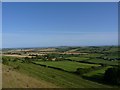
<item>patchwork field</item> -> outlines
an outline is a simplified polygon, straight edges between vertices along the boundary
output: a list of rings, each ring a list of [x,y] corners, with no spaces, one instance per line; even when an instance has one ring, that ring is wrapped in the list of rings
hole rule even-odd
[[[84,61],[89,63],[89,62],[98,64],[99,63],[111,65],[118,65],[118,61],[117,60],[115,61],[110,61],[101,59],[97,59],[95,58],[91,59],[87,57],[69,57],[65,59],[68,59],[76,61]]]
[[[90,81],[82,79],[81,77],[76,75],[65,72],[64,72],[57,70],[49,68],[39,66],[39,65],[30,64],[29,62],[29,64],[16,62],[12,63],[12,62],[8,64],[13,67],[13,68],[19,65],[20,66],[19,71],[17,68],[16,72],[23,73],[31,77],[33,77],[37,79],[38,80],[44,80],[53,84],[60,87],[73,88],[88,88],[86,87],[93,88],[101,88],[105,87],[109,88],[111,86],[104,85]],[[9,79],[11,77],[10,75]],[[7,83],[6,86],[8,86]],[[2,82],[5,83],[7,82]],[[3,75],[4,77],[4,74]],[[14,81],[14,78],[13,79]]]
[[[111,68],[111,66],[108,66],[98,70],[93,71],[84,74],[84,76],[86,76],[86,77],[95,78],[96,79],[96,77],[101,77],[101,75],[103,75],[105,73],[105,70],[107,70],[108,68]],[[97,76],[95,77],[95,76]]]
[[[91,68],[92,66],[97,67],[101,65],[95,64],[91,64],[81,63],[68,61],[61,61],[53,62],[55,61],[51,62],[49,61],[45,61],[43,62],[35,62],[35,63],[44,65],[51,66],[58,68],[60,68],[67,71],[74,72],[75,72],[77,68]]]
[[[114,88],[119,87],[119,72],[116,71],[119,70],[119,65],[118,63],[120,59],[117,54],[117,48],[115,47],[60,47],[58,48],[46,48],[38,49],[34,48],[28,49],[4,49],[3,52],[2,60],[3,66],[3,74],[2,72],[3,80],[3,88]],[[44,54],[39,54],[41,53],[46,53]],[[109,74],[104,74],[107,72]],[[106,79],[107,77],[111,79]],[[113,76],[109,76],[110,75],[114,75]],[[104,76],[107,75],[109,75],[108,76]],[[109,70],[111,71],[106,71]]]

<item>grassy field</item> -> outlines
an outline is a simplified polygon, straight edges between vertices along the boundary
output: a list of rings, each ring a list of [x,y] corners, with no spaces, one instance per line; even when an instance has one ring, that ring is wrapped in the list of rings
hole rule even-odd
[[[89,64],[76,62],[68,61],[51,61],[53,62],[49,61],[45,61],[41,62],[36,62],[34,63],[46,65],[49,66],[51,66],[63,69],[64,70],[72,72],[75,72],[77,68],[91,68],[93,66],[97,67],[101,65],[95,64]]]
[[[54,88],[52,87],[57,88],[59,87],[51,83],[47,82],[43,80],[38,80],[34,78],[23,73],[16,72],[13,68],[5,65],[2,66],[3,70],[2,74],[3,78],[2,81],[3,85],[2,83],[3,86],[1,87],[6,88]]]
[[[90,58],[86,57],[69,57],[65,59],[67,59],[76,60],[74,61],[79,61],[88,60]]]
[[[103,55],[104,54],[93,53],[89,53],[85,55],[82,55],[80,56],[88,58],[92,57],[93,58],[98,57]]]
[[[93,77],[95,76],[100,76],[104,74],[105,73],[105,69],[106,71],[107,69],[112,67],[113,66],[109,66],[102,68],[98,70],[92,71],[84,74],[84,76],[89,77],[95,78]]]
[[[111,65],[118,65],[118,61],[110,61],[101,59],[97,59],[95,58],[91,59],[84,57],[70,57],[66,59],[69,59],[77,61],[81,61],[92,62],[98,64],[96,63],[101,63]]]
[[[52,68],[42,67],[38,65],[35,65],[30,63],[26,64],[28,63],[13,62],[15,63],[11,62],[8,64],[13,67],[13,68],[17,66],[21,67],[19,68],[20,69],[15,71],[22,73],[23,73],[38,80],[43,80],[53,84],[54,85],[61,87],[70,88],[108,88],[111,86],[104,85],[94,82],[83,79],[79,76],[65,72],[57,70],[51,69]],[[7,84],[6,82],[5,84]]]
[[[110,65],[118,65],[118,61],[111,61],[100,59],[90,59],[92,60],[88,60],[88,62],[99,63]]]
[[[25,49],[24,51],[20,52],[19,53],[23,53],[18,56],[17,56],[13,54],[18,53],[16,50],[10,51],[11,50],[5,50],[5,55],[9,54],[12,55],[13,56],[3,56],[2,58],[3,62],[3,88],[109,88],[118,87],[118,85],[113,83],[109,84],[109,81],[103,81],[106,79],[105,75],[106,69],[107,71],[109,67],[110,68],[116,67],[117,69],[118,62],[120,59],[117,54],[118,54],[117,49],[116,47],[61,47],[63,48],[48,49],[50,48],[42,49],[32,49],[34,50],[29,52],[29,49]],[[31,57],[20,57],[23,55],[31,55]],[[46,55],[35,55],[42,52],[42,53],[46,53]],[[72,54],[75,53],[80,53],[82,52],[86,54]],[[67,52],[71,52],[71,54],[64,54]],[[115,73],[113,73],[108,74],[111,75]],[[53,53],[55,51],[58,53]],[[30,54],[32,53],[33,55]]]

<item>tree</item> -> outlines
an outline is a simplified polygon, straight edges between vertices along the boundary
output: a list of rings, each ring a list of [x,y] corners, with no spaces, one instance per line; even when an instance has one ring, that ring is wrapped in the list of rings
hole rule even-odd
[[[108,83],[113,84],[119,84],[120,86],[120,67],[115,67],[111,68],[108,68],[105,72],[104,76],[104,80]]]

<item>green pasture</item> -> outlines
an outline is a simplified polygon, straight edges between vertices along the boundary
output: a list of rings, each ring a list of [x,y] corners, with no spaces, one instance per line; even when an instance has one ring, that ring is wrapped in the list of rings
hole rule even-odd
[[[75,72],[77,68],[91,68],[92,66],[96,66],[97,67],[101,65],[95,64],[89,64],[76,62],[68,61],[43,61],[41,62],[35,62],[35,63],[49,66],[60,68],[66,70],[66,71]]]
[[[52,83],[58,86],[65,88],[109,88],[110,86],[105,85],[90,81],[83,79],[79,76],[74,74],[61,71],[50,68],[39,66],[41,65],[37,65],[30,63],[26,63],[14,62],[10,62],[9,65],[14,68],[15,67],[19,66],[19,69],[16,69],[17,72],[27,74],[29,76],[31,76],[39,80],[41,80],[41,79]]]
[[[85,61],[89,63],[89,62],[99,64],[99,63],[103,64],[112,65],[118,65],[118,61],[116,60],[114,61],[110,61],[102,59],[97,59],[95,58],[91,59],[84,57],[70,57],[65,59],[70,59],[76,61]]]
[[[65,59],[67,59],[76,60],[74,61],[79,61],[88,60],[90,58],[86,57],[69,57]]]
[[[100,76],[104,74],[107,69],[113,67],[111,66],[106,66],[108,67],[104,67],[98,70],[92,71],[84,74],[84,76],[91,77],[95,78],[93,77],[95,76]]]

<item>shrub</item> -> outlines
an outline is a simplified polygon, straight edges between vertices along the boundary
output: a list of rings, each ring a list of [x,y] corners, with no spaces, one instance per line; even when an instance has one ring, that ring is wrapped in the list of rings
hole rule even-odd
[[[5,57],[2,57],[2,63],[6,65],[10,64],[9,63],[9,58]]]
[[[112,84],[119,84],[120,86],[120,67],[112,67],[114,68],[109,68],[105,71],[104,78],[105,82]]]
[[[91,68],[77,68],[75,72],[76,74],[83,75],[83,74],[88,72],[92,70]]]
[[[20,68],[20,66],[18,65],[13,68],[19,70]]]

